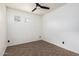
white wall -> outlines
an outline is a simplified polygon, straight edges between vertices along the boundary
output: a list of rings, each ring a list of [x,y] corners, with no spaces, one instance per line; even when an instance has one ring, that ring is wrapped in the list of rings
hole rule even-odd
[[[9,8],[7,8],[7,12],[8,24],[8,40],[10,40],[9,46],[19,44],[25,43],[33,41],[39,40],[39,36],[41,35],[41,30],[42,30],[41,26],[42,28],[41,16],[39,16],[32,14],[27,13],[22,11]],[[14,21],[14,16],[20,16],[21,17],[21,21],[19,22]],[[25,18],[29,19],[29,21],[27,22],[25,22]]]
[[[43,17],[43,32],[44,40],[49,42],[52,43],[53,43],[62,47],[73,51],[76,52],[78,51],[79,54],[79,4],[67,4],[58,9],[47,14]],[[66,44],[62,44],[62,41],[66,42],[64,43]]]
[[[4,4],[0,4],[0,55],[3,55],[5,51],[7,44],[7,31],[6,24],[7,26],[6,19],[6,8]]]

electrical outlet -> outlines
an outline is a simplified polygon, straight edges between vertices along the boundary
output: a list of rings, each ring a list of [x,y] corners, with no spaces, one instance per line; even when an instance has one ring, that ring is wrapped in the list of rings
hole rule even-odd
[[[39,36],[39,38],[42,38],[42,36]]]
[[[64,41],[62,41],[62,44],[64,44]]]
[[[8,44],[10,41],[11,40],[8,40]]]

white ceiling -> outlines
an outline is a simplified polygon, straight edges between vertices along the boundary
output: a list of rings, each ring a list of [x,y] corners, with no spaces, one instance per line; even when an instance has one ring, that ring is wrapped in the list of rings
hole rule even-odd
[[[7,5],[7,7],[16,9],[24,11],[35,14],[39,15],[43,15],[51,11],[55,10],[60,7],[64,5],[66,3],[40,3],[41,5],[46,6],[51,8],[49,10],[38,8],[36,8],[38,9],[33,12],[32,11],[35,7],[36,6],[35,3],[9,3],[5,5]]]

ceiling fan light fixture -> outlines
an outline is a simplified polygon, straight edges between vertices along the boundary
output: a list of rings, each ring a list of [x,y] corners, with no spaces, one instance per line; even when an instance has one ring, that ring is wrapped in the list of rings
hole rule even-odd
[[[34,12],[37,8],[48,9],[46,10],[51,9],[49,7],[40,5],[39,3],[35,3],[36,5],[36,7],[31,11]]]

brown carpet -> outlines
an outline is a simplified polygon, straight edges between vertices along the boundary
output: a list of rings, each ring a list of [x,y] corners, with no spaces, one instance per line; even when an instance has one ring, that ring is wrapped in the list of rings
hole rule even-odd
[[[4,56],[79,56],[79,54],[77,54],[73,52],[66,50],[57,46],[53,44],[51,44],[42,40],[38,40],[40,41],[36,41],[28,43],[18,45],[7,47],[6,51],[5,52]]]

